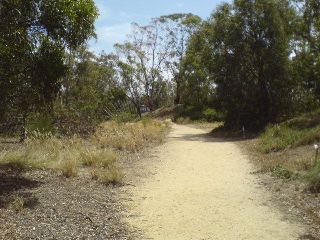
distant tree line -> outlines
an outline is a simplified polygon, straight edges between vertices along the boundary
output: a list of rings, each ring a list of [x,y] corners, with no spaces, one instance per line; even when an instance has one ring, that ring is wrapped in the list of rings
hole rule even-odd
[[[297,114],[317,108],[320,100],[320,4],[317,0],[234,0],[231,4],[225,3],[216,8],[209,19],[204,20],[192,14],[176,14],[154,18],[147,26],[132,23],[132,32],[125,42],[116,44],[114,53],[96,55],[88,50],[87,41],[95,35],[94,23],[98,16],[98,10],[93,0],[51,0],[47,1],[35,0],[0,0],[0,131],[5,132],[12,127],[22,129],[22,138],[26,129],[48,129],[53,131],[53,125],[57,126],[62,133],[77,132],[77,128],[81,128],[126,113],[125,119],[131,116],[141,116],[141,105],[146,106],[152,110],[168,105],[181,104],[192,112],[202,112],[212,120],[217,116],[223,119],[227,127],[237,129],[244,127],[253,130],[261,129],[269,123],[283,120]]]

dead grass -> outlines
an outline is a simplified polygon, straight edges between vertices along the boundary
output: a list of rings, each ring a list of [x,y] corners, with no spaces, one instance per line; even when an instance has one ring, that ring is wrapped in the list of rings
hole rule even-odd
[[[81,173],[86,171],[93,172],[92,177],[106,184],[119,182],[122,178],[122,174],[116,164],[118,157],[117,151],[134,152],[141,150],[150,143],[155,142],[160,142],[163,140],[165,131],[168,127],[169,123],[157,121],[150,119],[144,119],[143,121],[132,123],[124,123],[108,122],[101,124],[89,141],[76,136],[69,138],[58,138],[50,134],[42,134],[35,132],[27,139],[25,143],[14,149],[3,150],[0,154],[0,164],[11,164],[14,168],[25,169],[31,169],[35,168],[48,169],[52,169],[60,172],[62,176],[69,178],[76,177]]]
[[[76,160],[72,159],[65,159],[59,164],[59,168],[62,173],[62,175],[66,177],[67,178],[75,177],[78,176],[79,172],[78,162]]]
[[[200,129],[209,130],[213,130],[218,128],[224,125],[223,124],[222,122],[211,122],[213,123],[207,122],[194,122],[190,124],[188,124],[196,128]]]
[[[108,167],[110,168],[104,169],[96,169],[92,170],[91,175],[92,179],[97,180],[104,184],[116,184],[120,183],[123,178],[123,173],[117,168],[113,166]]]
[[[302,146],[292,149],[287,149],[279,152],[263,153],[260,150],[260,140],[256,139],[244,141],[243,145],[251,156],[258,169],[263,172],[272,172],[277,171],[280,169],[285,169],[290,172],[294,175],[298,174],[303,175],[312,169],[314,165],[315,155],[313,148],[309,146]]]
[[[26,206],[24,205],[26,205],[25,200],[23,197],[19,196],[14,196],[8,204],[7,208],[17,212],[20,212],[24,210]]]
[[[80,157],[82,162],[84,166],[93,167],[107,167],[115,162],[117,159],[118,158],[116,153],[109,149],[98,149],[92,148],[94,149],[87,149],[82,152],[81,151]]]
[[[142,149],[147,145],[152,142],[160,142],[163,140],[165,131],[168,126],[168,124],[159,121],[151,120],[145,120],[140,122],[132,123],[126,123],[108,122],[101,124],[99,129],[96,132],[93,138],[93,142],[98,146],[105,148],[111,148],[122,151],[136,152]]]
[[[13,163],[18,165],[24,168],[46,168],[59,169],[67,162],[73,161],[76,162],[78,158],[79,154],[84,147],[84,142],[82,139],[75,137],[68,139],[60,139],[53,136],[48,135],[44,136],[36,137],[32,136],[26,140],[25,144],[17,149],[4,151],[2,153],[0,156],[0,163]]]

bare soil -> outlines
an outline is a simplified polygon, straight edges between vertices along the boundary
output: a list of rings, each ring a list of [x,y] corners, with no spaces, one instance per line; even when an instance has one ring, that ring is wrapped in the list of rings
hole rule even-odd
[[[46,170],[26,170],[18,169],[9,165],[1,165],[0,170],[0,239],[6,240],[21,239],[37,239],[41,240],[52,239],[130,239],[128,231],[125,226],[121,221],[121,206],[117,197],[118,186],[106,186],[82,176],[78,178],[67,179],[61,176],[57,172]],[[23,206],[19,202],[14,205],[15,199],[21,199]]]

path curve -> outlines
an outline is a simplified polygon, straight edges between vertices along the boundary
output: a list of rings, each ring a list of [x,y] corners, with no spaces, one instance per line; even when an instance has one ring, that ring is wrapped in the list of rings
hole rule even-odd
[[[272,207],[271,196],[263,187],[259,185],[257,177],[251,173],[253,170],[247,158],[240,150],[238,146],[231,142],[220,141],[205,137],[205,131],[181,125],[173,125],[168,142],[158,148],[155,153],[158,160],[157,166],[152,175],[142,180],[142,182],[129,190],[132,196],[127,221],[132,227],[141,230],[143,234],[139,239],[189,240],[194,239],[238,240],[242,239],[249,240],[263,239],[268,240],[282,240],[298,239],[299,235],[303,233],[303,228],[299,223],[290,221],[283,216],[276,208]]]

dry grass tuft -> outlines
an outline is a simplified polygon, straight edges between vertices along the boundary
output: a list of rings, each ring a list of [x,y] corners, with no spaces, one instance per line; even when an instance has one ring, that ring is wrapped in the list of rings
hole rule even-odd
[[[104,184],[108,185],[109,184],[116,184],[120,183],[123,177],[123,175],[121,171],[118,168],[114,167],[110,167],[107,169],[102,169],[98,170],[96,169],[91,172],[92,179],[97,180]]]
[[[78,176],[79,170],[78,166],[78,162],[75,160],[71,159],[67,159],[61,162],[59,167],[62,173],[62,175],[66,177],[67,178],[75,177]]]
[[[93,167],[107,167],[115,162],[117,159],[118,158],[116,153],[109,149],[87,149],[84,151],[80,153],[81,160],[84,166]]]
[[[122,178],[122,174],[115,164],[118,158],[116,151],[122,151],[135,152],[140,150],[151,142],[162,142],[165,130],[169,127],[169,122],[164,123],[145,118],[143,121],[132,123],[126,123],[108,122],[101,124],[96,133],[92,137],[90,142],[75,136],[71,138],[58,138],[50,134],[42,134],[38,132],[33,132],[28,138],[23,145],[16,149],[6,150],[0,153],[0,164],[9,164],[18,169],[27,169],[34,168],[53,169],[61,172],[63,176],[69,178],[78,176],[82,167],[85,172],[87,167],[88,170],[93,172],[92,177],[106,184],[120,182]]]
[[[23,168],[59,168],[62,162],[64,162],[68,157],[69,159],[71,154],[76,159],[82,149],[84,144],[82,139],[76,137],[68,139],[60,139],[50,135],[37,135],[37,137],[33,136],[27,139],[24,145],[17,149],[4,151],[0,156],[0,163],[13,163]]]
[[[9,203],[8,202],[7,208],[17,212],[20,212],[24,210],[25,208],[25,201],[23,197],[19,196],[14,196]]]
[[[124,151],[135,152],[140,150],[149,143],[154,142],[161,142],[164,137],[164,132],[167,127],[169,123],[163,123],[159,121],[151,120],[148,119],[143,121],[134,123],[126,123],[108,122],[101,124],[99,129],[95,134],[93,140],[95,143],[103,148],[112,148],[117,150]]]

